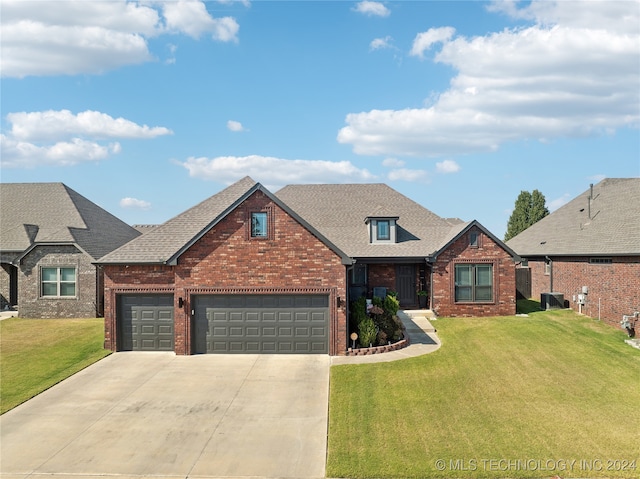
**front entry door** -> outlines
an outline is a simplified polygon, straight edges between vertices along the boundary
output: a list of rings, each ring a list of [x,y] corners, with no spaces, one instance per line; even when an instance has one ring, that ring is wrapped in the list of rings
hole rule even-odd
[[[396,287],[398,294],[398,298],[400,305],[404,307],[415,306],[416,302],[416,270],[415,265],[411,264],[412,265],[396,265]]]

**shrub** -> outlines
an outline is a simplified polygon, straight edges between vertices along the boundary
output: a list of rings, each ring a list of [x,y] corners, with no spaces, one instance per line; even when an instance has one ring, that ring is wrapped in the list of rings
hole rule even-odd
[[[383,302],[383,310],[391,316],[395,316],[399,309],[399,302],[396,297],[391,295],[387,295]]]
[[[365,319],[361,321],[358,327],[359,331],[359,341],[362,347],[368,347],[373,344],[376,338],[377,329],[375,324],[371,318],[366,317]]]
[[[356,327],[365,319],[367,318],[366,305],[366,299],[363,297],[361,297],[351,303],[351,317],[353,320]]]

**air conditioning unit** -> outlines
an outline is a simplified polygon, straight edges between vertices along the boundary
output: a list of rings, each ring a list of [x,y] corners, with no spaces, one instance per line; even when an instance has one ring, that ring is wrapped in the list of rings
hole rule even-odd
[[[565,308],[564,303],[564,293],[541,293],[541,310],[563,309]]]

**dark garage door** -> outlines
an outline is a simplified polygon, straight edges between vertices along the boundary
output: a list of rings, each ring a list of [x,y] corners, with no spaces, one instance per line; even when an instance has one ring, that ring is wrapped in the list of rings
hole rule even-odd
[[[311,353],[328,354],[329,320],[328,295],[216,295],[214,296],[194,296],[195,326],[194,353]]]
[[[128,351],[174,351],[174,343],[173,295],[120,295],[119,300],[119,314],[118,318],[119,324],[119,350]]]

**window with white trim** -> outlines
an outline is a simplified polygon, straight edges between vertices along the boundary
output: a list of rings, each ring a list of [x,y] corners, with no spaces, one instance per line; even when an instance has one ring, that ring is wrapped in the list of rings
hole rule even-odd
[[[41,297],[76,297],[77,276],[75,267],[41,267]]]
[[[455,264],[455,302],[493,302],[493,264]]]

